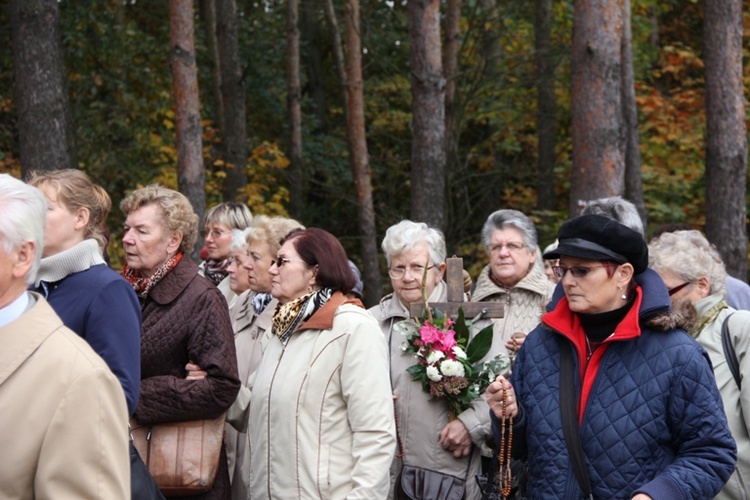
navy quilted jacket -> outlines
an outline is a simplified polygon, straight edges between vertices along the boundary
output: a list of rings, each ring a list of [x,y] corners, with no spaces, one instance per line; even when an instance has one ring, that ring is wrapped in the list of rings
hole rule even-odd
[[[563,434],[560,415],[560,341],[571,342],[578,353],[575,366],[581,437],[594,499],[630,498],[637,493],[646,493],[654,499],[710,499],[718,493],[734,469],[736,458],[735,444],[729,430],[708,357],[700,346],[681,329],[657,330],[645,324],[668,325],[668,321],[657,321],[668,317],[669,297],[660,281],[654,288],[641,283],[634,308],[617,328],[614,336],[596,349],[585,367],[579,362],[586,359],[584,335],[577,319],[567,307],[564,297],[528,337],[517,357],[512,380],[522,412],[514,428],[513,452],[516,457],[528,459],[527,498],[584,498],[572,469]],[[495,434],[499,433],[499,421],[492,415]],[[644,320],[656,313],[662,313],[650,322]],[[590,385],[582,386],[582,380],[588,380]],[[580,399],[583,391],[588,397]]]

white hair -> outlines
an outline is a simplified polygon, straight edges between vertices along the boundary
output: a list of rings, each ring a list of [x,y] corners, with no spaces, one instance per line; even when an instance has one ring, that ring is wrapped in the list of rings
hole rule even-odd
[[[445,241],[443,233],[438,229],[430,227],[424,223],[414,222],[410,220],[402,220],[402,221],[388,228],[381,246],[389,266],[393,258],[403,253],[411,250],[419,244],[426,244],[429,252],[430,258],[435,265],[441,264],[445,261],[447,253]]]
[[[247,250],[247,241],[246,239],[251,230],[250,226],[243,229],[232,229],[232,241],[230,245],[230,252],[241,252]]]
[[[30,285],[34,283],[40,264],[43,248],[47,206],[47,202],[41,191],[20,181],[7,174],[0,174],[0,238],[0,242],[4,251],[9,253],[19,249],[25,242],[33,242],[35,246],[35,252],[33,264],[25,276],[26,283]]]
[[[710,286],[710,294],[725,294],[727,273],[723,262],[717,249],[697,230],[688,230],[664,233],[649,243],[649,266],[656,271],[666,271],[670,272],[686,282],[694,282],[704,275],[708,278]]]

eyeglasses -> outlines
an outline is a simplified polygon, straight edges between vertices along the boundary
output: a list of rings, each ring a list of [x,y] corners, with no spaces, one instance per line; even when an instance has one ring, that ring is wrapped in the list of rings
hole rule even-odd
[[[563,278],[568,271],[570,272],[573,277],[578,279],[586,277],[591,270],[599,268],[607,268],[612,266],[615,264],[604,264],[606,265],[592,266],[573,266],[569,267],[563,266],[552,266],[552,269],[555,275],[559,278]]]
[[[521,250],[527,246],[523,243],[519,242],[510,242],[508,243],[501,243],[490,245],[489,248],[490,253],[494,253],[501,252],[504,246],[510,252],[516,252]]]
[[[691,282],[693,281],[688,281],[667,290],[670,297],[687,286],[693,283]]]
[[[292,262],[303,262],[305,261],[298,260],[284,259],[286,258],[279,257],[279,258],[272,260],[272,265],[276,265],[278,267],[276,268],[281,268],[286,264]]]
[[[395,280],[399,280],[404,278],[407,271],[413,276],[423,276],[426,271],[435,267],[435,264],[425,268],[424,266],[418,265],[407,267],[401,266],[394,268],[389,269],[388,273],[391,278]]]
[[[230,232],[226,231],[222,231],[215,229],[212,229],[208,230],[204,230],[202,234],[205,239],[209,236],[210,236],[214,239],[218,239],[225,235],[230,234]]]

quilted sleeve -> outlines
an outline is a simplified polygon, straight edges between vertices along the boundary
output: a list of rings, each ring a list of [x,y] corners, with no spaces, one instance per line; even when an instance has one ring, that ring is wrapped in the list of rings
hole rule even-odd
[[[722,403],[708,357],[700,346],[695,344],[688,355],[680,364],[675,366],[676,375],[670,391],[671,396],[668,408],[668,424],[672,433],[676,456],[675,460],[651,481],[637,489],[632,494],[643,493],[655,499],[666,498],[674,499],[713,498],[722,488],[734,470],[736,461],[736,449],[734,440],[728,427]]]
[[[235,345],[227,306],[225,300],[216,288],[206,288],[185,310],[191,312],[190,317],[181,318],[184,327],[189,328],[187,343],[188,359],[197,364],[207,373],[207,377],[200,380],[187,380],[183,377],[168,375],[154,376],[143,379],[141,383],[141,396],[135,416],[139,423],[145,424],[213,418],[227,410],[234,401],[241,385],[238,376]]]

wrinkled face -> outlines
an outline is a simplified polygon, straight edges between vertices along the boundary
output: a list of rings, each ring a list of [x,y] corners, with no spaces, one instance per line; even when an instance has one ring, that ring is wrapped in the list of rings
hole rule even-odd
[[[422,282],[424,271],[427,268],[425,286],[427,297],[431,295],[435,288],[442,279],[445,268],[445,262],[437,266],[430,259],[428,247],[425,243],[419,243],[410,250],[392,257],[389,272],[395,296],[408,308],[413,303],[421,303],[423,299],[422,292]],[[403,277],[394,279],[394,273]]]
[[[572,271],[568,270],[562,278],[561,282],[571,310],[576,313],[583,313],[588,314],[612,311],[625,305],[626,301],[622,299],[628,280],[623,280],[618,271],[620,266],[611,264],[615,271],[611,277],[602,261],[562,256],[559,265],[566,268],[576,268]],[[584,269],[585,275],[577,278],[574,276],[580,269]]]
[[[275,257],[272,253],[269,245],[264,241],[256,240],[252,240],[247,246],[246,260],[242,263],[248,274],[249,287],[256,293],[267,293],[271,292],[272,282],[269,270]]]
[[[301,259],[294,246],[294,239],[284,243],[277,253],[277,257],[283,264],[279,267],[275,261],[269,270],[272,282],[271,293],[281,304],[283,304],[300,297],[317,287],[315,281],[317,270],[316,266],[310,266]]]
[[[142,277],[150,277],[158,267],[176,253],[182,240],[182,234],[170,232],[162,221],[162,210],[157,204],[149,204],[134,210],[128,214],[124,225],[123,248],[125,252],[126,261],[129,267],[134,270]]]
[[[209,258],[220,261],[229,258],[231,253],[232,233],[228,227],[222,224],[208,223],[205,228],[205,236],[204,241]]]
[[[490,268],[493,276],[509,288],[513,287],[527,275],[531,268],[536,257],[536,251],[529,251],[526,245],[521,231],[511,226],[493,231],[488,250],[490,257]]]
[[[656,269],[656,271],[661,277],[670,293],[670,298],[674,304],[675,300],[683,299],[687,300],[691,303],[697,302],[707,295],[702,294],[700,283],[696,282],[686,282],[674,273],[670,271],[661,269]]]
[[[241,294],[249,288],[248,273],[244,265],[244,260],[250,259],[244,251],[240,251],[232,254],[232,261],[227,268],[230,279],[230,289],[237,295]]]
[[[43,253],[43,257],[48,257],[69,249],[84,240],[84,231],[88,217],[83,210],[73,213],[59,200],[54,189],[47,185],[41,185],[39,188],[45,196],[48,205]]]

